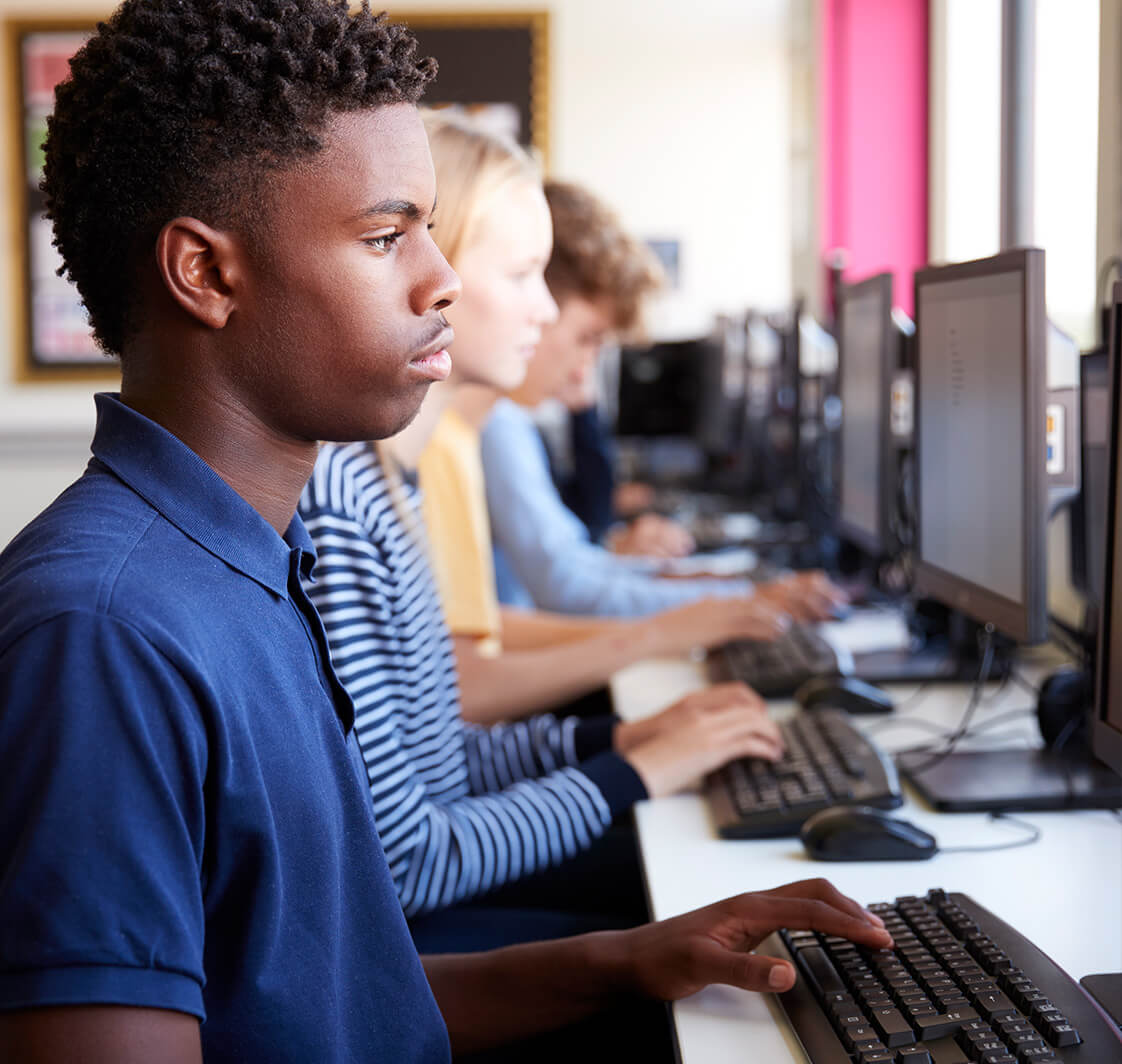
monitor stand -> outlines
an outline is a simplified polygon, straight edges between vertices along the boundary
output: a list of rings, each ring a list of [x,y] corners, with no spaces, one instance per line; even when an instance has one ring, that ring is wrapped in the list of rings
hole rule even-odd
[[[981,663],[979,652],[979,627],[959,614],[951,612],[944,631],[925,635],[922,646],[916,649],[894,649],[854,654],[854,674],[867,682],[880,684],[937,682],[948,683],[973,683],[978,679]],[[985,682],[998,682],[1005,679],[1012,667],[1017,644],[994,634],[993,655]]]
[[[1017,749],[952,753],[936,760],[932,752],[897,755],[896,761],[905,778],[930,805],[940,812],[1019,812],[1122,808],[1122,779],[1085,753],[1058,753],[1044,749],[1034,750]]]

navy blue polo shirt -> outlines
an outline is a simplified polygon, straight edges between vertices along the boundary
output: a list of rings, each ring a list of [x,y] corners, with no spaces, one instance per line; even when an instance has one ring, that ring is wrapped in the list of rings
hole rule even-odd
[[[282,538],[193,452],[159,426],[103,394],[89,467],[86,473],[11,543],[0,562],[0,1009],[91,1002],[167,1008],[199,1016],[205,1060],[274,1062],[445,1061],[449,1056],[447,1033],[412,945],[376,834],[370,797],[353,755],[352,705],[331,669],[323,628],[300,583],[315,557],[299,517]]]

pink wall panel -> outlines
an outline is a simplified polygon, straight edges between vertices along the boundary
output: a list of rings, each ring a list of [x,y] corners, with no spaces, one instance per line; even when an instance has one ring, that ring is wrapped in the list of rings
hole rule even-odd
[[[895,271],[895,302],[912,313],[912,272],[927,261],[928,90],[928,0],[823,0],[821,7],[821,157],[823,161],[821,194],[823,255],[838,247],[847,250],[846,279],[857,279],[885,269]]]

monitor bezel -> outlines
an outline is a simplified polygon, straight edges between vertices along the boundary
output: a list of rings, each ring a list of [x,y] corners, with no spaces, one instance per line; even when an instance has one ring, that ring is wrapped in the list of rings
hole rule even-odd
[[[838,394],[842,395],[847,353],[840,341],[844,333],[844,313],[851,299],[860,299],[871,293],[879,295],[884,309],[880,339],[880,360],[882,383],[880,398],[879,439],[876,474],[877,486],[877,531],[873,534],[842,516],[842,501],[845,488],[846,461],[844,438],[844,398],[842,410],[843,426],[838,435],[839,469],[837,528],[842,537],[867,553],[876,555],[887,550],[888,511],[891,497],[886,480],[888,450],[892,445],[890,424],[891,382],[895,366],[893,346],[895,324],[892,319],[893,299],[893,273],[883,272],[844,286],[840,291],[838,322],[839,351],[838,364],[839,373]]]
[[[1041,643],[1047,639],[1045,538],[1046,534],[1045,415],[1047,322],[1045,304],[1044,250],[1025,248],[1000,253],[987,259],[921,269],[914,276],[917,349],[915,363],[916,385],[916,494],[919,517],[916,530],[916,589],[983,624],[988,624],[1021,644]],[[924,442],[921,411],[923,398],[922,315],[921,289],[929,284],[993,276],[1017,272],[1023,277],[1024,303],[1024,344],[1022,349],[1024,453],[1022,571],[1023,602],[1019,603],[923,559],[922,483],[921,476]]]
[[[1094,756],[1117,774],[1122,775],[1122,731],[1107,723],[1107,684],[1110,667],[1109,655],[1112,601],[1116,590],[1114,538],[1122,533],[1116,518],[1122,460],[1120,449],[1119,418],[1122,414],[1120,395],[1122,375],[1119,371],[1119,361],[1122,355],[1122,281],[1114,285],[1107,346],[1110,411],[1110,434],[1108,472],[1107,522],[1104,546],[1104,585],[1102,589],[1100,618],[1095,673],[1094,713],[1091,722],[1091,746]],[[1114,669],[1114,684],[1122,683],[1122,667],[1116,665]]]

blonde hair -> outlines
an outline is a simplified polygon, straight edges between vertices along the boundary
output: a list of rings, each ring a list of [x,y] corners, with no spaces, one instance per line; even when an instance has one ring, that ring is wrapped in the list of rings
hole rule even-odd
[[[484,128],[469,118],[451,111],[421,109],[435,167],[437,207],[433,238],[447,260],[455,266],[460,253],[476,239],[480,220],[502,191],[512,182],[525,181],[541,186],[542,177],[540,169],[532,157],[513,141]]]

